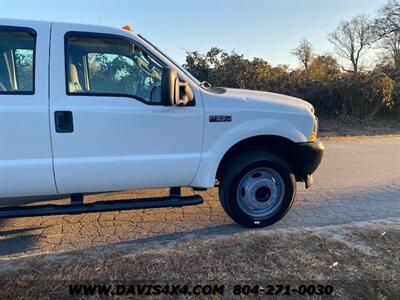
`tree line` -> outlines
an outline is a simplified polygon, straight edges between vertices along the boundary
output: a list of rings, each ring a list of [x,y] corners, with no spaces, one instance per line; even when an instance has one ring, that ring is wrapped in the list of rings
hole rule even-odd
[[[316,108],[320,115],[331,117],[344,115],[361,118],[400,118],[400,0],[390,0],[372,17],[362,15],[356,16],[349,20],[342,21],[335,30],[326,36],[333,47],[336,55],[315,53],[312,44],[306,39],[302,40],[292,51],[299,61],[301,67],[292,70],[288,65],[273,66],[262,58],[249,59],[234,51],[229,53],[219,48],[214,47],[205,53],[194,51],[187,52],[184,67],[202,81],[206,81],[218,86],[270,91],[299,97],[310,101]],[[374,67],[367,66],[364,62],[372,60],[376,62]]]

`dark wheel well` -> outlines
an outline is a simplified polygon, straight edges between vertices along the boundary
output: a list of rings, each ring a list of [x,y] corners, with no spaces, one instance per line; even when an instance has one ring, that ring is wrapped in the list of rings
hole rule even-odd
[[[295,143],[288,139],[280,136],[268,135],[262,135],[248,138],[241,141],[232,146],[225,154],[222,159],[217,170],[216,179],[220,180],[222,174],[224,170],[231,161],[238,155],[249,151],[258,150],[267,151],[276,155],[280,157],[286,161],[290,167],[294,170],[293,154],[296,148],[296,143]]]

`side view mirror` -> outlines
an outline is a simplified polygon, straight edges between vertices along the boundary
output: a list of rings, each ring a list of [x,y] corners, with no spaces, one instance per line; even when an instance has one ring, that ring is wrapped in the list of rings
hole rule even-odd
[[[193,100],[193,92],[188,83],[180,81],[176,71],[170,68],[164,68],[162,73],[161,88],[161,96],[162,102],[164,106],[186,106],[189,102]]]

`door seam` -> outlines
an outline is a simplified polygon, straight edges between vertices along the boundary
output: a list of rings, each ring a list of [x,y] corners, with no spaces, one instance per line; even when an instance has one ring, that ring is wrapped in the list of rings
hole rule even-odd
[[[48,112],[49,132],[50,142],[51,156],[53,175],[53,177],[56,191],[59,196],[59,192],[55,173],[55,164],[54,157],[53,142],[51,126],[51,108],[50,110],[51,100],[51,51],[52,35],[53,23],[50,24],[49,43],[49,47],[48,68]]]

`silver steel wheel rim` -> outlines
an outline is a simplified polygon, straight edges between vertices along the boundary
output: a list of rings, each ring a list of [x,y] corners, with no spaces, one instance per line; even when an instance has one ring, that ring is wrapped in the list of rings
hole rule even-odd
[[[238,185],[237,194],[238,204],[241,209],[252,218],[265,218],[274,214],[279,208],[283,201],[285,190],[285,184],[280,174],[276,171],[270,168],[262,167],[250,171],[241,179]]]

